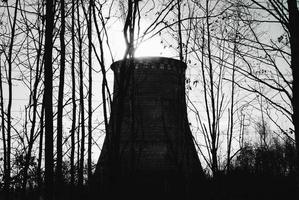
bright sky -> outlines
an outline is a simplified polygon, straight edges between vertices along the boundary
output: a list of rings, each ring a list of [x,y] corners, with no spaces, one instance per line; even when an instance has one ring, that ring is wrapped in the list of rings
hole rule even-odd
[[[161,38],[158,34],[152,38],[144,41],[139,44],[138,45],[135,51],[135,57],[156,56],[163,56],[165,57],[170,56],[174,56],[172,52],[169,49],[165,48],[161,42]],[[125,43],[123,33],[123,25],[124,24],[119,21],[115,23],[114,23],[109,30],[109,39],[113,54],[115,60],[118,60],[122,59],[125,51]],[[143,20],[141,29],[143,29],[150,25],[150,21],[146,20]]]
[[[162,46],[160,41],[158,37],[157,36],[149,40],[148,40],[140,44],[140,45],[136,50],[135,55],[136,57],[153,56],[159,56],[163,55],[163,50],[165,51]]]

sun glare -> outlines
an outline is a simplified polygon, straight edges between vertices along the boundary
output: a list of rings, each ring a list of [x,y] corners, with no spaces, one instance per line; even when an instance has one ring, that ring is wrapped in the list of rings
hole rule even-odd
[[[135,57],[148,57],[163,56],[167,57],[168,56],[173,56],[172,52],[169,48],[165,48],[165,47],[161,41],[161,37],[157,35],[153,37],[138,44],[135,50]],[[123,33],[123,23],[119,21],[116,21],[110,28],[110,32],[109,34],[110,40],[109,40],[112,51],[113,57],[117,60],[122,59],[124,55],[126,47],[124,38]],[[141,32],[145,30],[144,29],[150,25],[150,22],[149,22],[145,20],[142,24],[141,31]]]
[[[137,48],[135,52],[135,57],[139,57],[154,56],[161,56],[163,53],[163,47],[160,42],[159,38],[156,37],[141,43]]]

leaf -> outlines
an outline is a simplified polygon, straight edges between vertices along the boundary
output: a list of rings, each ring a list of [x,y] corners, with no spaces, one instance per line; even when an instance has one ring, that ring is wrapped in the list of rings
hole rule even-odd
[[[283,38],[283,35],[279,36],[281,37],[278,37],[277,41],[278,39],[278,42],[281,42]]]
[[[198,80],[194,80],[196,81],[193,81],[193,86],[195,86],[196,87],[198,83]]]

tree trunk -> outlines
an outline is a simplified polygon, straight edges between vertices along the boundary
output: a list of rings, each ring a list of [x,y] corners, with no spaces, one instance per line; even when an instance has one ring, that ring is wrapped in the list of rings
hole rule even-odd
[[[54,15],[54,0],[46,0],[46,23],[45,36],[44,69],[44,82],[45,86],[44,93],[45,122],[45,199],[53,200],[53,140],[53,99],[52,101],[53,95],[53,85],[52,81],[53,77],[52,66],[53,39]]]
[[[79,2],[78,0],[77,2],[77,13],[78,33],[78,37],[79,43],[78,41],[79,48],[78,46],[79,58],[79,93],[80,97],[79,100],[80,104],[81,122],[81,143],[80,154],[79,169],[78,180],[78,184],[81,189],[83,189],[84,177],[84,161],[85,141],[85,126],[84,121],[85,123],[85,118],[84,113],[85,115],[84,107],[84,103],[83,78],[83,70],[82,45],[83,43],[81,34],[80,21]]]
[[[293,115],[292,117],[294,126],[295,134],[296,147],[297,153],[296,159],[297,175],[297,189],[299,186],[299,122],[298,111],[299,113],[298,104],[298,85],[299,69],[298,71],[299,65],[299,29],[298,27],[299,13],[296,0],[288,0],[289,16],[289,22],[288,26],[290,34],[291,54],[291,65],[293,80],[293,86],[292,90],[293,94],[292,102],[293,110]]]
[[[70,168],[71,180],[71,198],[73,198],[73,194],[75,182],[75,168],[74,164],[75,156],[75,139],[76,119],[76,91],[75,64],[75,47],[76,49],[75,42],[75,2],[76,1],[72,0],[72,9],[71,13],[72,19],[71,29],[72,35],[71,34],[72,50],[71,70],[72,90],[72,117],[71,136],[71,147],[70,164],[71,170]]]
[[[183,48],[182,37],[181,22],[181,0],[177,0],[178,12],[178,30],[179,46],[179,57],[182,62],[183,60]]]
[[[92,175],[92,11],[93,1],[91,0],[90,1],[88,12],[88,38],[89,42],[88,47],[88,55],[89,61],[88,59],[89,71],[89,82],[88,101],[88,179],[90,182]]]
[[[64,93],[65,61],[65,36],[64,38],[65,32],[65,4],[64,0],[60,0],[61,6],[61,23],[60,42],[60,46],[61,50],[60,57],[60,77],[59,84],[58,99],[57,126],[57,156],[56,177],[56,193],[59,199],[59,194],[61,194],[61,189],[63,185],[62,162],[63,161],[62,156],[62,148],[63,126],[63,103]]]
[[[1,115],[1,130],[2,134],[3,150],[3,167],[4,181],[4,185],[8,184],[6,183],[7,179],[6,180],[7,170],[7,160],[6,162],[7,154],[6,140],[5,129],[5,116],[4,105],[3,94],[2,77],[2,67],[0,66],[0,97]],[[0,63],[1,65],[1,56],[0,58]]]
[[[210,29],[209,4],[209,0],[206,0],[206,18],[207,34],[207,38],[208,64],[209,79],[210,85],[210,89],[209,87],[210,92],[211,110],[212,118],[210,123],[209,124],[210,127],[211,143],[212,167],[213,175],[216,175],[218,171],[218,162],[217,153],[218,149],[217,140],[218,137],[216,119],[216,112],[217,110],[215,102],[214,81],[214,74],[213,76],[214,71],[212,63],[211,42]]]
[[[7,149],[6,154],[7,152],[6,159],[6,165],[7,163],[5,178],[4,190],[8,196],[7,197],[9,198],[10,183],[11,167],[11,118],[12,98],[12,71],[12,52],[14,44],[15,32],[17,13],[19,0],[16,0],[16,1],[14,9],[14,14],[10,41],[8,55],[8,97],[7,116]]]
[[[38,186],[40,191],[38,192],[41,192],[42,184],[42,177],[41,168],[42,158],[43,146],[44,130],[44,103],[42,103],[41,113],[40,122],[40,131],[39,136],[40,140],[39,140],[38,157],[37,171],[38,181]],[[44,102],[44,99],[43,100]]]
[[[237,45],[238,29],[239,25],[237,21],[237,25],[235,29],[235,33],[233,42],[234,47],[233,48],[233,59],[232,68],[231,87],[231,97],[230,114],[229,112],[230,118],[229,116],[230,121],[229,132],[228,136],[227,155],[227,172],[231,171],[230,170],[231,158],[231,149],[233,132],[234,120],[234,103],[235,97],[234,99],[235,93],[235,74],[236,68],[235,70],[236,62],[236,57]]]

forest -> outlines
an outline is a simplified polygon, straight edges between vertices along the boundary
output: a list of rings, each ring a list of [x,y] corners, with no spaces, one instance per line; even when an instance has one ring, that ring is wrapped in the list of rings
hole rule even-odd
[[[59,0],[0,0],[0,199],[106,199],[100,196],[94,197],[92,191],[93,177],[103,145],[105,137],[118,138],[122,117],[110,118],[113,107],[113,73],[110,67],[116,61],[149,56],[174,58],[187,64],[184,83],[188,120],[194,146],[205,176],[199,185],[196,199],[272,199],[297,199],[299,195],[299,153],[298,88],[297,83],[299,60],[299,2],[295,0]],[[111,143],[113,163],[118,163],[118,153],[119,143]],[[122,99],[117,110],[122,110]],[[111,126],[116,126],[115,131],[109,131]]]

